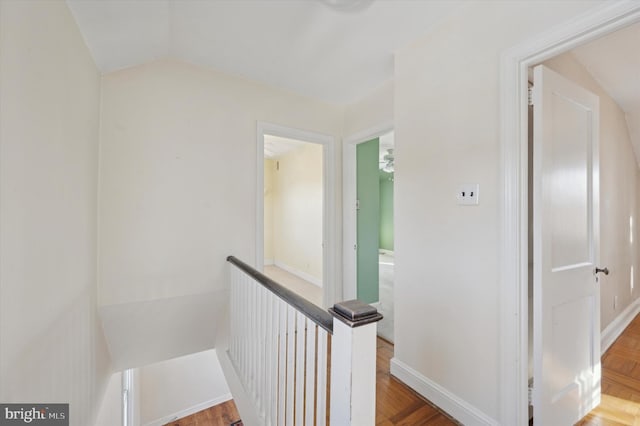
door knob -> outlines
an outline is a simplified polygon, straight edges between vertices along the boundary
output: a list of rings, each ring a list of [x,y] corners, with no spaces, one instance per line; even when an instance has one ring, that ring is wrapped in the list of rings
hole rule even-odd
[[[605,275],[609,275],[609,271],[607,267],[601,269],[596,267],[595,272],[596,274],[601,272],[605,274]]]

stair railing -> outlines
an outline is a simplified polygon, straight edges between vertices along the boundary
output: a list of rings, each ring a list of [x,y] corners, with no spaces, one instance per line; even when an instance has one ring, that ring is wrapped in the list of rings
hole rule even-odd
[[[338,303],[327,312],[289,290],[235,257],[230,256],[230,316],[228,349],[219,355],[224,372],[245,425],[283,426],[356,425],[375,425],[376,324],[382,317],[375,308],[356,300]]]

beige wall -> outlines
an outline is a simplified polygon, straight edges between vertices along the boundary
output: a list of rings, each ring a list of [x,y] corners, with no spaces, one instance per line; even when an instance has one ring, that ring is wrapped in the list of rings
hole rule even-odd
[[[592,77],[589,73],[571,54],[567,53],[546,62],[547,66],[600,97],[600,233],[601,237],[600,264],[610,269],[610,275],[601,277],[601,329],[605,328],[640,295],[637,286],[640,275],[638,260],[638,206],[637,198],[640,187],[640,174],[631,143],[624,113],[616,103]],[[632,270],[635,289],[631,292]],[[618,303],[614,310],[614,296],[618,296]],[[630,221],[634,221],[635,229],[631,230]]]
[[[96,216],[100,88],[100,77],[65,2],[51,1],[0,1],[0,8],[0,263],[0,402],[70,402],[70,425],[84,426],[93,424],[110,375],[109,357],[96,313]]]
[[[502,165],[499,146],[499,64],[502,51],[570,18],[595,4],[582,2],[473,2],[466,5],[427,36],[396,53],[395,102],[396,173],[395,178],[395,255],[395,357],[415,372],[422,383],[435,383],[490,419],[498,420],[500,391],[499,286],[500,185],[499,175]],[[455,190],[460,183],[478,183],[480,187],[480,205],[473,207],[456,205]]]
[[[340,135],[344,109],[313,101],[240,78],[174,61],[165,60],[105,75],[103,79],[100,186],[100,303],[107,304],[200,293],[226,287],[226,256],[233,254],[251,264],[255,263],[256,183],[256,122],[261,121],[332,135]],[[339,178],[336,182],[336,213],[341,208]]]
[[[309,279],[318,285],[322,285],[323,259],[322,241],[323,237],[323,147],[319,144],[308,143],[275,160],[279,165],[277,171],[273,162],[273,255],[274,263],[290,271],[300,272],[303,278]]]
[[[343,130],[343,136],[347,137],[384,125],[392,125],[394,113],[394,82],[391,80],[382,85],[359,101],[347,106],[345,110],[345,116]]]

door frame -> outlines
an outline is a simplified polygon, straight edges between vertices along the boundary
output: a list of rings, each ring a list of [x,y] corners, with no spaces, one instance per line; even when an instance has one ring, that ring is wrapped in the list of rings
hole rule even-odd
[[[640,4],[631,0],[625,0],[598,6],[570,21],[538,35],[503,52],[500,61],[500,142],[502,162],[500,181],[503,194],[500,209],[502,227],[501,231],[500,322],[500,414],[501,424],[528,425],[528,185],[528,68],[586,43],[640,21]]]
[[[357,256],[355,247],[357,243],[357,217],[355,205],[357,199],[356,146],[360,144],[382,136],[394,130],[393,122],[387,122],[354,134],[346,138],[343,143],[343,266],[343,292],[342,296],[344,300],[357,299]]]
[[[336,234],[335,213],[336,209],[335,194],[335,137],[328,135],[310,131],[292,128],[271,123],[258,121],[257,126],[256,147],[257,145],[256,158],[257,181],[256,192],[256,255],[255,268],[260,271],[264,271],[264,138],[265,134],[303,141],[323,146],[323,275],[322,279],[323,297],[323,306],[328,307],[339,301],[341,290],[336,271],[337,260],[339,255]]]

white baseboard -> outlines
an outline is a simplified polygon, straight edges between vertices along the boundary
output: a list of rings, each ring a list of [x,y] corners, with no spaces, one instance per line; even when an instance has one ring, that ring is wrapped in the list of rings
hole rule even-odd
[[[233,399],[232,395],[229,393],[214,399],[200,403],[188,408],[164,417],[145,424],[144,426],[161,426],[171,422],[175,420],[183,418],[189,416],[198,412]]]
[[[404,363],[394,357],[391,361],[391,374],[406,384],[417,392],[466,426],[498,426],[498,422],[475,407],[450,392],[438,384],[432,381]]]
[[[640,299],[636,299],[601,332],[601,353],[605,352],[622,333],[630,323],[640,312]]]
[[[288,265],[282,263],[275,259],[274,265],[296,276],[317,286],[321,288],[323,287],[322,280],[316,277],[299,270]]]
[[[272,259],[264,259],[263,264],[265,266],[270,266],[274,265],[274,260]]]

